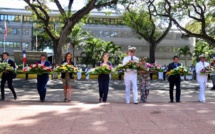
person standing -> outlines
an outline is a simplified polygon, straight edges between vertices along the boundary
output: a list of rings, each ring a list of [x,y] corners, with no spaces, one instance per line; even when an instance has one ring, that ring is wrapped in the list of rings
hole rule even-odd
[[[89,69],[87,66],[85,69],[85,73],[86,73],[90,70]],[[86,79],[88,82],[89,78],[89,74],[86,75]]]
[[[124,73],[124,80],[126,95],[126,103],[129,104],[130,102],[130,95],[131,85],[133,86],[132,91],[133,89],[134,104],[138,104],[138,96],[137,81],[137,70],[135,69],[126,69],[126,71]],[[131,61],[138,62],[139,62],[139,58],[135,56],[134,55],[136,48],[134,47],[130,47],[129,50],[128,56],[124,57],[123,61],[123,65],[124,65],[129,62]]]
[[[211,75],[212,82],[213,86],[211,89],[211,90],[215,90],[215,73],[213,72]],[[214,66],[214,63],[211,63],[211,66],[215,67]],[[214,68],[213,67],[213,69],[214,72]]]
[[[206,63],[205,55],[203,54],[199,56],[200,60],[196,65],[195,69],[196,71],[197,78],[197,82],[198,82],[200,87],[199,96],[198,100],[201,102],[206,102],[205,95],[204,90],[205,92],[206,85],[208,78],[208,74],[201,74],[201,70],[203,69],[207,69],[205,68],[211,65],[207,62]]]
[[[109,74],[100,74],[98,75],[99,91],[99,102],[104,102],[104,104],[107,100],[109,88],[109,84],[110,78]],[[103,56],[103,60],[98,63],[97,66],[109,65],[107,66],[111,67],[109,66],[113,67],[112,66],[111,62],[108,61],[109,56],[108,53],[104,53]]]
[[[1,88],[1,100],[4,101],[5,99],[5,84],[7,80],[8,84],[8,88],[12,91],[14,98],[15,101],[17,99],[17,97],[16,93],[12,84],[13,82],[13,80],[16,76],[17,75],[13,72],[9,71],[5,71],[2,73]],[[2,55],[2,56],[3,61],[1,62],[7,62],[15,71],[15,62],[13,60],[9,59],[9,54],[6,52],[5,51]]]
[[[170,87],[169,91],[170,99],[170,103],[173,103],[174,101],[173,93],[174,87],[175,84],[176,86],[176,102],[180,102],[180,98],[181,92],[180,86],[181,80],[180,75],[170,75],[168,79],[169,83],[169,89]],[[168,65],[168,72],[179,66],[181,66],[180,62],[179,64],[178,62],[179,58],[178,56],[174,56],[173,58],[173,62]]]
[[[163,73],[163,80],[165,81],[166,80],[166,76],[167,66],[165,64],[162,68],[164,72]]]
[[[147,97],[149,93],[150,85],[150,78],[149,73],[142,71],[140,71],[139,87],[140,93],[140,102],[147,102]],[[147,58],[142,58],[140,59],[141,65],[141,66],[146,67],[147,63],[146,62]]]
[[[46,85],[49,79],[49,74],[45,73],[43,74],[37,75],[37,89],[40,97],[40,101],[43,102],[45,101],[46,93]],[[46,60],[46,55],[43,54],[40,56],[40,60],[36,63],[39,64],[40,64],[47,67],[51,67],[51,63],[50,62]]]
[[[61,73],[61,77],[63,82],[64,92],[64,102],[69,101],[71,101],[72,93],[72,84],[74,80],[74,73],[70,73],[66,72],[68,73]],[[63,64],[73,65],[74,67],[74,62],[72,60],[73,57],[71,53],[66,53],[64,60],[62,63]],[[67,98],[68,96],[68,100]]]
[[[77,80],[80,80],[81,78],[82,72],[82,68],[80,66],[78,69],[77,76]]]

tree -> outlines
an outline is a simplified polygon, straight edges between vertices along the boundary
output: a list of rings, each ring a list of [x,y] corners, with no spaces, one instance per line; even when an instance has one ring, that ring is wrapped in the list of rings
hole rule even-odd
[[[106,42],[103,40],[92,37],[91,38],[87,40],[86,45],[83,46],[84,52],[81,53],[82,59],[82,63],[86,64],[87,65],[91,64],[94,68],[98,62],[102,60],[102,57],[104,53],[109,53],[109,59],[112,63],[113,64],[119,64],[122,59],[123,53],[122,55],[121,48],[112,42]]]
[[[141,5],[139,2],[138,4],[140,5],[136,5],[132,7],[133,4],[128,4],[130,5],[126,6],[126,13],[125,11],[122,17],[122,20],[123,18],[125,24],[133,30],[138,36],[138,38],[142,39],[142,38],[147,42],[148,42],[150,50],[149,53],[150,63],[154,63],[155,61],[155,54],[156,46],[165,38],[169,31],[172,25],[171,21],[167,21],[169,20],[165,17],[154,17],[151,12],[153,12],[153,8],[155,8],[155,3],[146,3],[146,5]]]
[[[23,0],[27,3],[28,7],[32,12],[33,16],[37,18],[43,26],[43,27],[46,32],[50,37],[53,42],[53,46],[54,56],[55,63],[60,64],[62,60],[62,48],[66,41],[67,37],[71,32],[74,26],[86,15],[92,10],[95,9],[100,9],[104,7],[116,8],[116,4],[120,1],[121,2],[123,2],[123,0],[90,0],[86,1],[86,5],[79,10],[75,11],[72,11],[72,7],[74,2],[74,0],[68,0],[68,5],[67,9],[64,9],[59,1],[60,0],[42,0],[44,1],[39,0],[35,0],[31,2],[33,0]],[[62,26],[59,33],[55,31],[55,27],[51,24],[50,16],[51,8],[50,10],[48,6],[49,2],[53,2],[56,6],[58,9],[60,13],[60,22]]]
[[[191,58],[192,54],[190,50],[190,48],[187,44],[186,46],[179,48],[178,52],[179,58],[181,55],[184,56],[185,62],[185,66],[187,66],[187,56],[190,56]]]
[[[195,63],[199,61],[199,57],[201,54],[205,54],[206,58],[207,61],[210,62],[211,62],[212,54],[214,54],[215,52],[214,48],[213,50],[214,47],[206,42],[207,41],[201,40],[197,40],[197,42],[193,52],[194,53],[193,58],[194,56],[193,60],[193,64],[197,64]]]
[[[121,63],[123,56],[123,54],[121,50],[121,47],[115,44],[111,41],[112,42],[104,42],[103,47],[104,45],[104,49],[102,49],[103,51],[102,50],[102,55],[105,53],[109,53],[109,59],[113,65],[117,65],[117,64]]]
[[[206,41],[210,44],[214,46],[215,46],[215,40],[214,36],[215,30],[214,24],[215,18],[215,11],[214,13],[215,7],[215,0],[183,0],[177,1],[167,0],[163,0],[165,1],[160,3],[160,9],[156,9],[156,15],[169,17],[179,29],[183,31],[185,33],[181,36],[184,37],[194,37],[205,40]],[[184,25],[185,20],[189,20],[189,23],[186,25]]]
[[[86,31],[83,31],[82,27],[84,26],[84,23],[80,22],[81,23],[76,24],[72,30],[72,31],[68,37],[67,42],[71,43],[71,44],[73,51],[73,61],[76,61],[74,60],[75,56],[75,47],[81,46],[85,45],[86,40],[90,38],[90,34]]]
[[[42,51],[46,48],[48,48],[46,47],[52,48],[53,46],[52,40],[50,38],[38,22],[37,25],[36,23],[33,27],[33,33],[34,33],[33,35],[33,39],[35,39],[36,42],[36,37],[37,36],[38,45],[37,47],[37,51]],[[35,44],[33,48],[36,50],[36,43],[35,41]]]
[[[93,38],[93,37],[89,39],[86,43],[86,45],[84,45],[83,50],[84,48],[84,52],[81,53],[81,57],[82,56],[81,62],[87,65],[92,64],[93,67],[95,67],[95,66],[101,58],[102,50],[101,51],[102,45],[101,40],[99,39]]]

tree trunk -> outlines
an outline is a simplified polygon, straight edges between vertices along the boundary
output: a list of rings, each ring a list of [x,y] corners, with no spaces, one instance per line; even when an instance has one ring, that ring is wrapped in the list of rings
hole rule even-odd
[[[155,53],[156,45],[154,44],[149,44],[150,51],[149,52],[150,63],[155,63]]]
[[[54,63],[60,65],[62,61],[62,55],[63,57],[62,53],[63,55],[62,48],[62,47],[59,43],[59,41],[57,41],[53,43],[53,49],[54,55],[53,53],[54,57]]]
[[[75,44],[72,43],[73,51],[73,62],[75,62],[75,48]],[[73,63],[75,64],[77,63]]]
[[[185,65],[187,68],[187,57],[185,55]]]

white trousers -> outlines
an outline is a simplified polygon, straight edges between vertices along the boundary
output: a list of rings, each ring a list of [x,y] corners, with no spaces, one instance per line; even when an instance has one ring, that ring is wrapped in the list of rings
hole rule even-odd
[[[158,77],[159,80],[163,80],[163,72],[158,72],[158,73],[159,79]]]
[[[86,75],[86,80],[89,80],[89,75]]]
[[[130,95],[131,85],[132,83],[132,87],[133,93],[134,103],[137,102],[138,102],[138,96],[137,81],[137,75],[136,73],[132,74],[129,74],[125,73],[124,78],[125,87],[126,95],[126,103],[130,103]]]
[[[206,100],[205,95],[205,91],[204,93],[206,86],[207,80],[207,76],[202,76],[198,77],[197,75],[197,80],[199,84],[200,88],[199,93],[199,101],[201,102],[205,102]]]
[[[81,72],[78,72],[77,75],[77,79],[80,80],[81,78]]]

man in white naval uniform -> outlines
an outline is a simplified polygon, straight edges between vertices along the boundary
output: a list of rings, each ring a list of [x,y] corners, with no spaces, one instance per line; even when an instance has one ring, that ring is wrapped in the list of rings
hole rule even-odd
[[[130,95],[131,85],[133,86],[132,89],[133,90],[134,104],[138,104],[138,96],[137,81],[137,70],[135,69],[127,69],[124,74],[124,79],[126,94],[126,103],[130,103]],[[134,47],[130,47],[129,50],[128,56],[124,57],[123,61],[123,65],[124,65],[128,62],[130,61],[139,62],[139,58],[135,56],[134,55],[136,48]]]
[[[201,70],[205,68],[210,65],[209,63],[205,61],[205,55],[203,54],[199,56],[200,60],[196,65],[195,69],[196,69],[197,78],[197,82],[198,82],[200,87],[199,96],[199,100],[200,102],[204,102],[206,101],[205,96],[204,90],[205,92],[205,90],[208,77],[208,74],[203,75],[199,73],[202,71]]]

